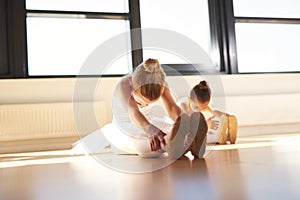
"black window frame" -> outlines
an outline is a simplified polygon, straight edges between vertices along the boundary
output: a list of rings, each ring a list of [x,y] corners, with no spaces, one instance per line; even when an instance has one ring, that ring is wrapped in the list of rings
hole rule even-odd
[[[128,13],[85,12],[65,11],[26,10],[25,0],[0,0],[0,27],[1,31],[0,36],[0,78],[42,78],[65,77],[76,77],[76,75],[48,76],[28,76],[26,24],[26,20],[27,14],[39,14],[43,13],[50,14],[64,14],[62,15],[82,14],[89,18],[121,19],[125,19],[129,20],[131,30],[141,28],[140,9],[140,0],[128,0],[129,9]],[[288,18],[271,18],[249,17],[238,17],[234,16],[233,5],[233,0],[208,0],[208,4],[210,25],[210,31],[211,51],[219,53],[213,60],[216,61],[220,74],[239,74],[238,66],[235,31],[235,23],[239,22],[264,23],[295,23],[300,24],[300,19]],[[131,46],[138,50],[132,51],[132,60],[133,68],[137,66],[143,61],[142,36],[141,32],[135,32],[135,35],[131,35]],[[202,66],[196,66],[192,64],[164,64],[173,68],[181,74],[186,75],[196,75],[207,70]],[[101,75],[104,76],[123,76],[121,75]],[[172,73],[167,71],[167,75],[172,75]],[[253,72],[257,74],[262,72]]]
[[[8,37],[7,32],[7,28],[6,23],[7,19],[6,14],[7,16],[6,9],[6,2],[0,2],[3,3],[0,7],[0,27],[2,27],[2,31],[0,33],[0,56],[0,76],[5,76],[9,74],[8,61],[8,51],[7,53],[8,45],[7,40],[6,38]]]
[[[1,32],[0,37],[1,46],[0,57],[1,57],[0,76],[2,78],[26,78],[27,70],[27,63],[26,40],[26,35],[24,34],[26,30],[25,23],[24,1],[14,0],[0,0],[1,13],[1,17],[4,17],[0,21]]]
[[[217,60],[217,63],[220,67],[220,72],[227,74],[237,74],[238,70],[236,52],[235,28],[234,27],[233,4],[233,0],[208,0],[209,6],[210,23],[211,43],[211,50],[219,53],[219,60]]]
[[[129,20],[130,25],[130,29],[140,28],[140,15],[139,0],[128,0],[129,12],[125,13],[94,12],[70,11],[40,10],[26,10],[25,0],[0,0],[0,24],[1,30],[0,39],[1,44],[0,51],[0,78],[42,78],[65,77],[77,77],[76,75],[34,76],[29,76],[28,71],[27,49],[26,20],[27,16],[42,15],[44,14],[49,16],[57,14],[67,17],[77,15],[83,15],[87,18],[104,19],[120,19]],[[137,47],[138,50],[132,51],[132,63],[134,67],[141,63],[143,59],[142,55],[141,32],[135,30],[135,36],[131,35],[131,45]],[[106,75],[109,76],[119,76],[117,75]]]
[[[229,31],[229,35],[228,37],[232,40],[229,43],[230,48],[234,51],[233,52],[230,58],[231,59],[231,63],[235,63],[231,67],[231,69],[236,69],[235,73],[242,74],[260,74],[269,73],[267,74],[276,73],[285,73],[284,71],[280,72],[275,72],[277,71],[271,72],[255,72],[239,73],[238,68],[238,60],[236,55],[238,54],[236,47],[235,26],[236,23],[254,23],[275,24],[299,24],[300,26],[300,18],[288,18],[280,17],[282,18],[276,17],[256,17],[236,16],[235,17],[233,8],[234,10],[233,0],[229,0],[227,1],[223,1],[226,2],[227,10],[229,13],[227,17],[230,19],[228,27]],[[299,71],[287,71],[285,72],[292,73],[300,73],[300,68]]]
[[[0,22],[0,27],[5,27],[2,32],[6,35],[0,35],[0,42],[4,41],[3,45],[1,45],[0,54],[0,78],[38,78],[77,77],[77,75],[57,75],[53,76],[49,75],[45,76],[29,76],[28,71],[27,49],[26,22],[27,16],[39,15],[43,14],[50,15],[58,14],[60,15],[71,16],[75,14],[83,15],[87,18],[122,19],[129,20],[130,26],[130,30],[135,29],[140,30],[141,26],[140,15],[140,5],[139,0],[128,0],[129,9],[129,13],[117,13],[95,12],[60,11],[38,10],[26,10],[26,0],[0,0],[1,14],[5,16]],[[143,61],[142,36],[140,31],[134,31],[135,35],[131,35],[131,45],[135,50],[132,51],[132,59],[133,69]],[[190,75],[199,74],[199,71],[206,71],[201,65],[200,67],[195,64],[166,64],[161,66],[164,67],[166,65],[173,68],[181,74],[186,75]],[[166,67],[166,73],[169,75],[176,75],[169,72]],[[116,76],[123,76],[121,75],[101,75],[111,77]],[[87,75],[87,77],[100,76],[100,75]]]

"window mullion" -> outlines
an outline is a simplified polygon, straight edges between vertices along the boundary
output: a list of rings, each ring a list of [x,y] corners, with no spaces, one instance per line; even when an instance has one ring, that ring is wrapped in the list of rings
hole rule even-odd
[[[132,60],[132,63],[134,68],[138,66],[143,60],[142,41],[141,25],[140,16],[140,7],[139,0],[129,0],[130,27],[131,33],[130,35],[131,39]]]
[[[27,61],[26,38],[26,18],[25,5],[24,1],[14,0],[7,0],[7,31],[8,39],[7,37],[8,45],[8,64],[10,71],[10,76],[18,78],[19,77],[27,77]]]
[[[7,14],[6,7],[6,1],[0,1],[0,25],[1,29],[0,36],[0,74],[1,77],[6,76],[7,76],[9,72],[8,63],[8,58],[7,60],[8,54],[8,47],[7,36],[8,38],[6,22],[7,21],[6,14]]]
[[[225,20],[224,24],[226,27],[225,26],[226,36],[226,55],[228,60],[228,64],[227,73],[231,74],[235,74],[238,73],[237,53],[236,46],[235,26],[235,20],[233,10],[233,1],[231,0],[227,0],[229,1],[222,1],[225,14],[224,18]]]

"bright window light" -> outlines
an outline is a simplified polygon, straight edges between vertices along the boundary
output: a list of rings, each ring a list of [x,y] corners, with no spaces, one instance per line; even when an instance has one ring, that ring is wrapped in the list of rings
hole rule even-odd
[[[126,20],[89,19],[55,18],[27,17],[27,35],[28,57],[28,70],[30,76],[64,75],[77,75],[84,62],[89,55],[93,51],[104,42],[116,35],[123,33],[129,30],[129,22]],[[115,61],[104,74],[127,74],[131,69],[131,55],[128,54]],[[128,33],[128,37],[124,37],[124,42],[118,45],[125,47],[130,53],[130,37]]]
[[[300,18],[300,1],[298,0],[233,0],[234,10],[234,15],[236,16],[251,17],[261,17],[282,18]]]
[[[239,73],[256,72],[279,72],[300,71],[300,62],[299,58],[300,46],[300,24],[275,24],[253,23],[235,23],[237,51]]]
[[[73,11],[77,11],[98,12],[110,12],[123,13],[128,12],[128,0],[110,0],[108,3],[108,0],[26,0],[26,9],[37,10],[44,10]]]
[[[188,3],[181,0],[144,0],[140,1],[141,19],[141,28],[150,28],[167,29],[184,35],[194,41],[201,46],[204,51],[209,55],[210,34],[209,27],[209,23],[208,4],[207,0],[189,0]],[[147,50],[142,53],[144,58],[154,57],[159,58],[162,64],[183,64],[187,62],[187,61],[175,55],[161,51]],[[142,39],[148,39],[142,36]]]

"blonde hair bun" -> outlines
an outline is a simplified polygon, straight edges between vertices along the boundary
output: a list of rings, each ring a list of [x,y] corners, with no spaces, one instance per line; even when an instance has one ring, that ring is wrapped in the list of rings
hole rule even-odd
[[[154,59],[151,58],[147,59],[143,64],[145,73],[146,72],[151,73],[156,72],[160,72],[161,70],[160,65],[157,59]]]

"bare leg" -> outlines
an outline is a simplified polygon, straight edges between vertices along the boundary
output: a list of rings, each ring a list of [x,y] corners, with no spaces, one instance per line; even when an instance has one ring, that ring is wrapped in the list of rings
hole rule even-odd
[[[227,139],[227,135],[228,121],[228,117],[227,115],[223,115],[220,120],[219,135],[218,143],[221,144],[226,144]]]
[[[205,119],[202,113],[198,112],[197,113],[193,113],[190,118],[190,132],[194,139],[189,149],[194,157],[196,158],[200,158],[204,156],[206,145],[206,138],[208,127]]]
[[[231,144],[235,144],[238,130],[238,125],[237,118],[233,115],[229,115],[228,118],[228,134],[229,140]]]

